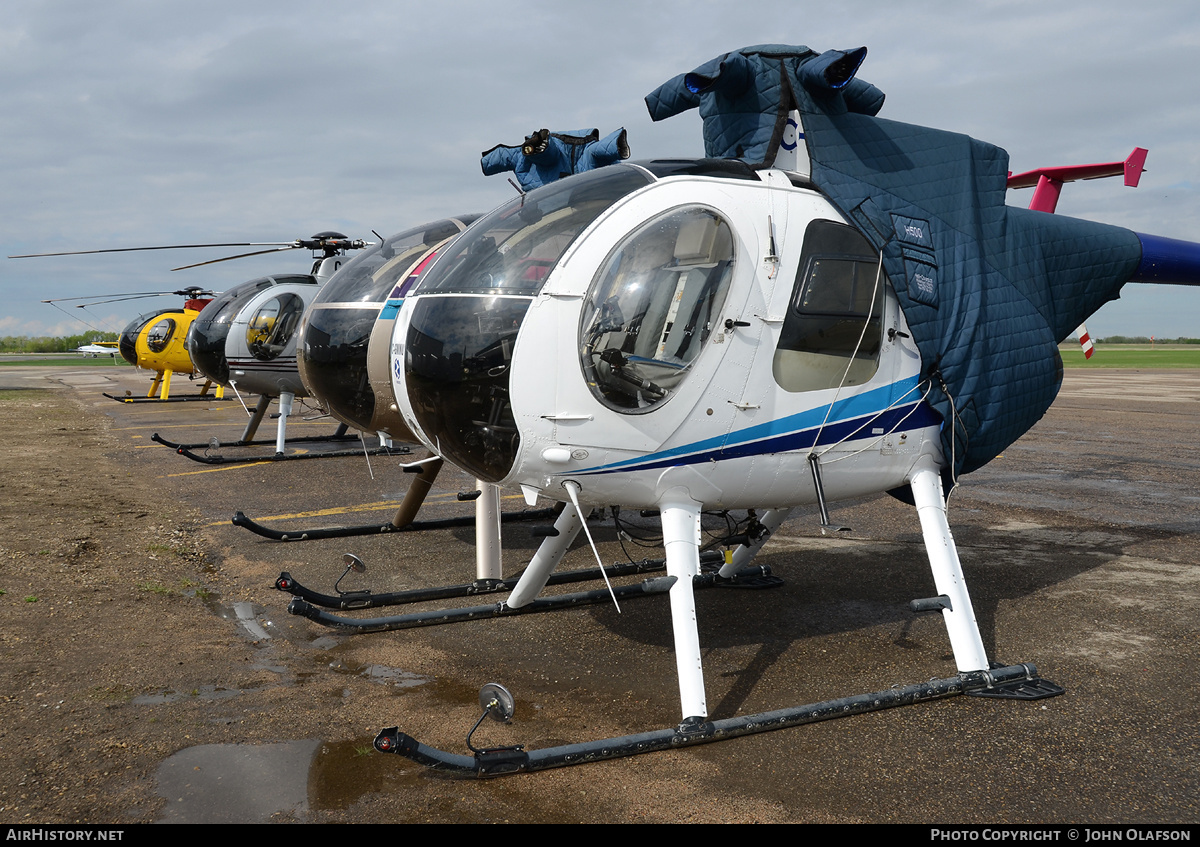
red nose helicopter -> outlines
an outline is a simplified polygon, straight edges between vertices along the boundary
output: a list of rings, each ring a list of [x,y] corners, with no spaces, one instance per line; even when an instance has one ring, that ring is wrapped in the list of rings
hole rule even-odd
[[[147,395],[138,399],[128,392],[124,396],[104,395],[120,402],[148,403],[219,399],[223,397],[223,389],[218,387],[214,395],[207,394],[213,382],[206,379],[198,394],[171,396],[172,376],[182,374],[193,380],[197,373],[185,346],[185,338],[192,323],[199,313],[212,299],[213,294],[196,287],[190,287],[178,291],[77,298],[56,298],[41,301],[62,309],[56,304],[69,300],[83,299],[89,301],[75,306],[82,309],[94,306],[167,295],[185,297],[182,307],[164,307],[139,315],[125,326],[111,345],[91,345],[79,351],[91,354],[119,354],[132,365],[155,374]]]

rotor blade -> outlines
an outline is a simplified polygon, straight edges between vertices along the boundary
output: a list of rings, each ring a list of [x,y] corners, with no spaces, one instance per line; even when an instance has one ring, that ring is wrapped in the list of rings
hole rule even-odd
[[[173,268],[170,270],[175,271],[198,267],[235,259],[284,251],[294,249],[299,249],[293,243],[285,247],[279,247],[269,250],[258,251],[220,258]]]
[[[82,304],[76,304],[75,308],[86,308],[94,306],[117,302],[121,302],[138,299],[144,299],[159,296],[175,295],[177,292],[160,292],[156,293],[149,293],[137,295],[133,295],[117,296],[110,299],[101,299],[93,302]]]
[[[49,304],[53,307],[74,320],[78,320],[90,328],[100,332],[107,332],[111,330],[102,329],[88,322],[77,315],[68,312],[53,301],[42,301]]]
[[[74,255],[86,255],[108,253],[133,252],[172,249],[183,249],[213,247],[243,247],[248,246],[291,245],[293,242],[236,242],[232,243],[192,244],[171,245],[127,248],[115,248],[95,250],[55,252],[38,254],[25,254],[8,256],[9,259],[16,258],[46,257]]]
[[[143,297],[163,295],[177,293],[165,291],[163,292],[146,292],[128,293],[105,295],[90,295],[77,297],[61,298],[55,298],[39,301],[43,303],[50,303],[80,300],[88,300],[100,297]]]
[[[72,316],[74,317],[92,328],[102,332],[112,332],[120,335],[121,331],[121,327],[104,329],[95,326],[82,319],[77,316]],[[88,312],[94,319],[103,323],[106,322],[106,319],[98,315]],[[87,304],[76,307],[86,310],[88,306]]]

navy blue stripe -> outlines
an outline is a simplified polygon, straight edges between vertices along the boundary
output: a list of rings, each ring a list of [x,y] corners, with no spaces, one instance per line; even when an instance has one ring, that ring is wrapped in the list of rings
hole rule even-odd
[[[700,452],[686,456],[675,456],[641,464],[629,465],[582,473],[586,475],[595,475],[648,470],[801,450],[851,439],[864,439],[881,436],[871,434],[873,429],[882,428],[885,433],[905,432],[940,424],[941,418],[928,404],[921,402],[869,415],[830,423],[823,426],[787,433],[755,441],[738,443],[714,450]]]

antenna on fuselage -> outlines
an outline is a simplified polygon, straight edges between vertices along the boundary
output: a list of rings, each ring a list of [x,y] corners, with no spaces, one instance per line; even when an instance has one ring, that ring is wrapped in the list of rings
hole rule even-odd
[[[562,483],[563,488],[567,491],[572,504],[581,520],[582,527],[597,561],[600,571],[611,596],[618,614],[621,610],[597,549],[591,535],[587,525],[586,513],[582,511],[578,498],[579,485],[570,479]]]

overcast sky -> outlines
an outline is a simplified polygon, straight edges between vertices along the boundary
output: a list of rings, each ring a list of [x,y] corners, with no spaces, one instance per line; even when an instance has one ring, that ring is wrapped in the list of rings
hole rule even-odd
[[[512,196],[505,178],[481,176],[478,154],[498,143],[517,143],[532,129],[628,128],[634,158],[704,154],[696,112],[651,124],[642,98],[657,85],[725,51],[760,43],[805,44],[818,50],[866,45],[870,53],[859,75],[887,93],[883,117],[961,131],[1008,149],[1011,169],[1123,159],[1135,145],[1151,150],[1140,188],[1125,189],[1117,178],[1065,188],[1058,211],[1165,236],[1200,240],[1200,6],[1175,2],[801,2],[547,2],[455,3],[106,0],[6,0],[0,35],[0,254],[217,241],[285,241],[330,229],[369,239],[445,215],[488,210]],[[306,272],[311,260],[303,250],[168,274],[169,267],[239,251],[192,251],[0,261],[0,335],[71,334],[88,329],[40,299],[203,285],[218,290],[265,273]],[[1200,335],[1200,290],[1132,285],[1088,322],[1091,334]],[[113,329],[154,305],[144,301],[80,311],[91,324]],[[1013,205],[1027,205],[1029,190],[1009,194]]]

